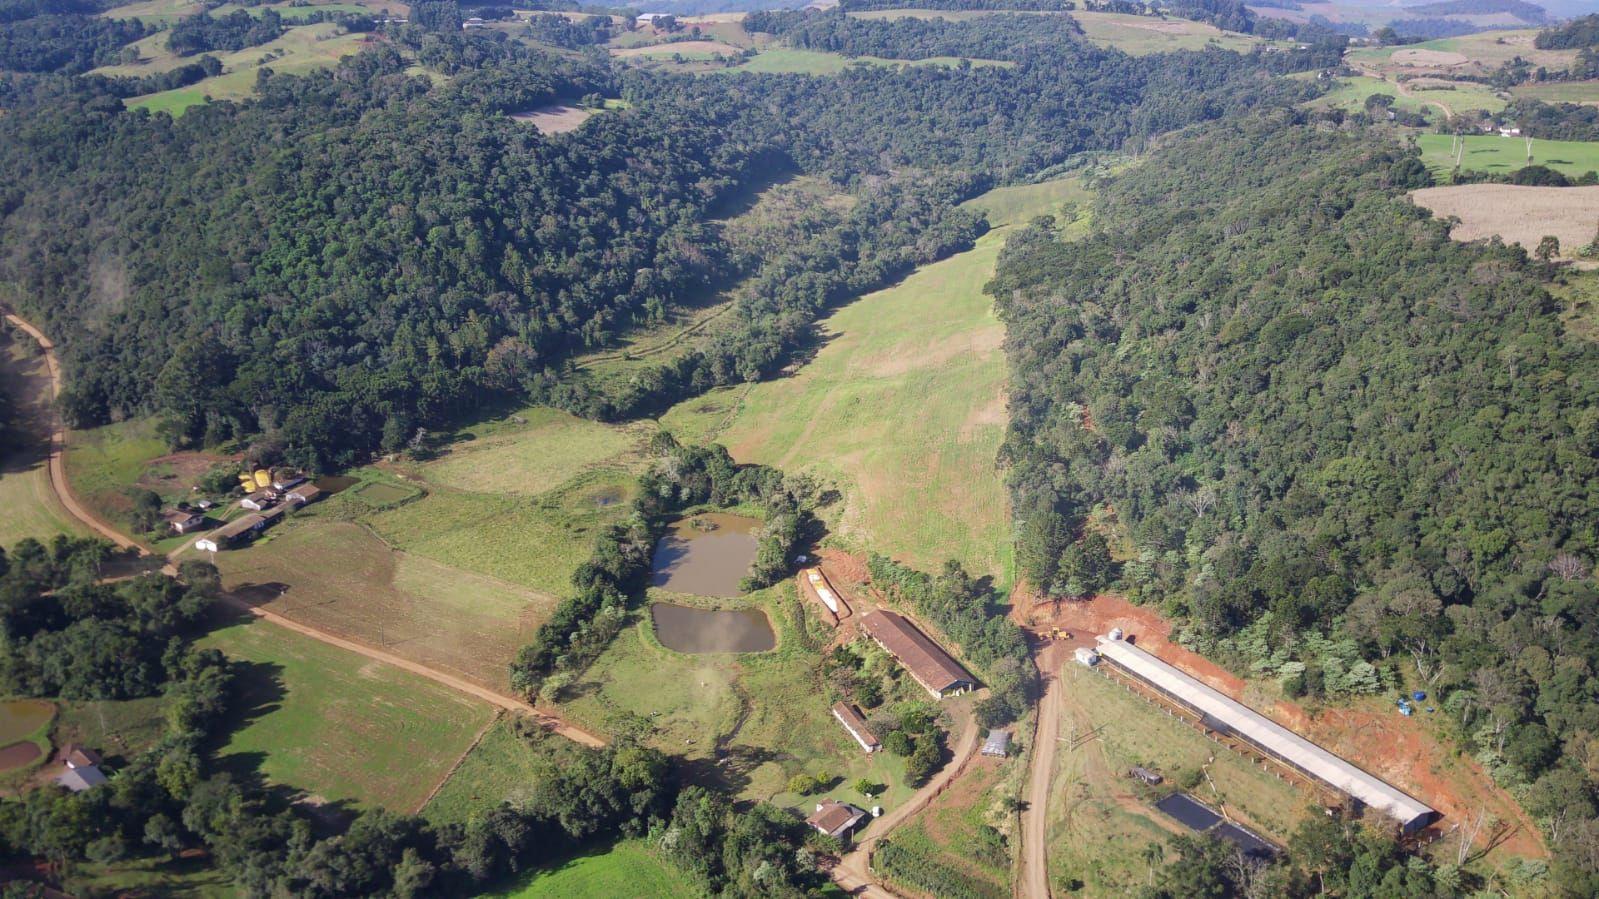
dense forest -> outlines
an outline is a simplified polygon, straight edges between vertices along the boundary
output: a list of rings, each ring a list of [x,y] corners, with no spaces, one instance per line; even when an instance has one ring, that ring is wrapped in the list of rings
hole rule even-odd
[[[989,185],[1043,171],[1084,150],[1139,146],[1150,135],[1311,90],[1266,77],[1266,59],[1217,51],[1135,59],[1090,45],[1067,32],[1005,47],[1015,28],[1000,17],[939,30],[937,50],[1015,60],[1015,68],[860,68],[835,77],[755,76],[716,79],[610,70],[603,62],[547,55],[496,35],[400,28],[382,45],[305,78],[263,74],[252,102],[207,104],[175,120],[119,107],[131,85],[111,79],[10,78],[0,82],[0,163],[11,177],[0,193],[0,275],[17,285],[19,301],[58,338],[69,374],[63,409],[76,425],[157,412],[173,445],[209,444],[263,435],[263,454],[322,469],[346,463],[505,395],[532,396],[601,418],[640,413],[696,389],[775,373],[826,306],[965,245],[982,230],[954,204]],[[785,168],[832,178],[863,199],[847,222],[775,259],[739,264],[706,222],[720,200]],[[564,360],[637,324],[657,320],[686,297],[739,275],[757,279],[737,323],[709,347],[604,391],[568,374]],[[502,113],[593,95],[627,96],[639,109],[600,116],[574,133],[550,139]],[[910,21],[894,28],[866,22],[840,39],[894,56],[928,53],[926,26]],[[456,80],[442,88],[408,74],[401,49]]]
[[[1599,45],[1599,14],[1592,14],[1571,20],[1556,27],[1542,30],[1535,38],[1535,46],[1539,49],[1555,50],[1582,49]]]
[[[167,47],[179,56],[187,56],[205,52],[235,51],[269,42],[282,35],[284,28],[281,17],[271,9],[263,10],[259,18],[240,8],[225,16],[215,17],[205,13],[180,19],[171,26],[167,33]]]
[[[1057,594],[1080,594],[1081,536],[1101,532],[1118,548],[1121,587],[1183,621],[1189,643],[1281,679],[1290,693],[1364,692],[1409,681],[1432,691],[1478,758],[1554,833],[1560,881],[1582,895],[1599,888],[1599,816],[1593,771],[1582,766],[1599,726],[1599,621],[1591,567],[1599,548],[1599,346],[1568,333],[1544,282],[1550,271],[1516,246],[1461,246],[1401,192],[1429,181],[1417,158],[1275,113],[1235,122],[1174,145],[1105,187],[1092,238],[1064,246],[1044,220],[1009,242],[990,289],[1009,328],[1012,430],[1003,452],[1019,517],[1018,559],[1029,580]]]

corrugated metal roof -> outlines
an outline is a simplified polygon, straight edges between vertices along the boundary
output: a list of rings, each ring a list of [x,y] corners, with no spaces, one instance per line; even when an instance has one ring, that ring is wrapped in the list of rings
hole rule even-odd
[[[1281,757],[1309,775],[1406,825],[1436,816],[1435,810],[1396,788],[1133,645],[1101,636],[1096,640],[1100,654],[1239,735]]]
[[[862,626],[866,633],[882,645],[899,660],[918,682],[931,691],[942,692],[957,687],[974,683],[971,675],[939,646],[899,614],[885,610],[876,610],[863,617]]]

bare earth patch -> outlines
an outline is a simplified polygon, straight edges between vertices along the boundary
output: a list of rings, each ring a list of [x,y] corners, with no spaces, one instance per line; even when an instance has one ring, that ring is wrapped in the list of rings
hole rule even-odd
[[[1518,243],[1531,252],[1544,235],[1555,235],[1561,242],[1562,257],[1572,258],[1579,248],[1594,239],[1596,223],[1599,219],[1599,186],[1561,188],[1490,184],[1474,184],[1427,188],[1411,192],[1412,200],[1438,217],[1454,216],[1461,221],[1450,233],[1453,239],[1465,242],[1499,236],[1507,242]]]
[[[569,132],[579,127],[594,114],[593,110],[562,104],[557,104],[536,109],[512,114],[511,118],[517,121],[531,124],[543,134],[556,134]]]

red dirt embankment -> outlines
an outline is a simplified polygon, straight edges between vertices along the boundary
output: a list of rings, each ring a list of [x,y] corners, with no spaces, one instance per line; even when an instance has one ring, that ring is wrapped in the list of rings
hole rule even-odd
[[[1309,739],[1417,796],[1445,815],[1438,829],[1443,833],[1484,810],[1501,822],[1498,834],[1483,834],[1490,846],[1519,856],[1539,858],[1549,855],[1536,825],[1504,790],[1496,786],[1480,766],[1429,731],[1424,717],[1407,718],[1388,708],[1324,708],[1313,713],[1292,702],[1279,700],[1259,710]],[[1053,626],[1072,632],[1071,646],[1093,646],[1095,637],[1117,627],[1135,638],[1138,646],[1241,702],[1247,685],[1241,678],[1171,640],[1171,624],[1149,608],[1134,605],[1121,596],[1101,595],[1085,601],[1036,602],[1020,590],[1013,598],[1013,613],[1020,623],[1046,632]]]

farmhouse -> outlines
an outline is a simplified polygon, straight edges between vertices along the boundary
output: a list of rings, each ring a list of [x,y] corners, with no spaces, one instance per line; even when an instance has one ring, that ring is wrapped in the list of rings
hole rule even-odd
[[[65,769],[54,778],[55,782],[75,793],[91,789],[107,782],[107,778],[98,766],[103,762],[101,756],[96,752],[76,744],[68,744],[62,748],[59,759]]]
[[[201,551],[216,552],[228,547],[248,534],[252,534],[266,527],[270,520],[260,514],[248,514],[228,523],[196,542],[195,547]]]
[[[1004,758],[1008,757],[1008,753],[1011,740],[1011,735],[1008,731],[1000,729],[990,729],[986,739],[981,749],[981,753],[985,756]]]
[[[806,819],[806,823],[824,835],[844,840],[849,834],[867,815],[867,811],[845,803],[841,803],[831,799],[826,799],[817,804],[815,813]]]
[[[862,747],[868,753],[876,752],[880,747],[880,742],[869,730],[864,720],[853,707],[843,702],[833,704],[832,713],[845,729]]]
[[[967,671],[939,646],[904,618],[893,612],[877,610],[862,617],[862,627],[867,634],[900,662],[917,682],[937,699],[960,694],[975,688],[975,681]]]
[[[248,495],[240,502],[241,507],[253,511],[261,511],[275,504],[278,496],[270,489],[263,488]]]
[[[163,513],[163,518],[174,533],[181,534],[188,533],[200,527],[204,521],[204,515],[198,512],[173,509]]]
[[[69,743],[62,747],[58,758],[64,766],[70,769],[98,766],[103,760],[99,753],[75,743]]]
[[[1154,692],[1162,699],[1192,715],[1206,732],[1241,745],[1286,769],[1349,798],[1359,807],[1370,807],[1393,820],[1403,835],[1414,833],[1441,817],[1437,811],[1398,789],[1122,639],[1120,633],[1097,637],[1099,655],[1105,666]]]

